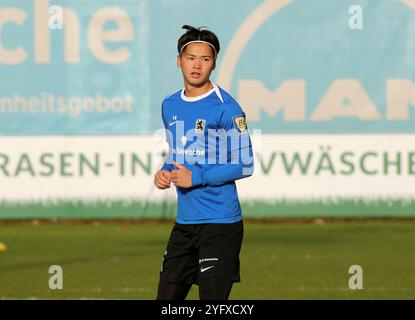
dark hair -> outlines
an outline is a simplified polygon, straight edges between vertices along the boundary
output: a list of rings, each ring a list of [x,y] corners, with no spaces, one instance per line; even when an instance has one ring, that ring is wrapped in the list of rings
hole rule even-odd
[[[188,25],[183,25],[182,28],[183,29],[189,30],[179,38],[177,48],[180,55],[182,48],[186,46],[186,44],[192,41],[196,41],[198,40],[207,42],[211,44],[215,48],[216,52],[215,59],[220,50],[220,44],[218,39],[216,35],[212,32],[208,30],[202,30],[203,26],[198,28],[193,27]]]

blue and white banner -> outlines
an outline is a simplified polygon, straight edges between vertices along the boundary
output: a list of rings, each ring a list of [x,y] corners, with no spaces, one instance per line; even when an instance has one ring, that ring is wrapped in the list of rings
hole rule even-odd
[[[211,79],[237,99],[246,113],[249,129],[262,132],[255,139],[255,175],[237,183],[242,201],[284,200],[297,201],[334,198],[399,199],[413,203],[415,198],[415,0],[245,0],[241,1],[157,0],[70,0],[2,0],[0,6],[0,201],[37,201],[43,199],[143,199],[154,198],[156,202],[165,197],[152,186],[152,177],[160,164],[158,140],[152,137],[162,126],[160,103],[165,96],[183,86],[182,74],[176,65],[178,39],[183,33],[182,25],[206,26],[218,35],[222,47]]]

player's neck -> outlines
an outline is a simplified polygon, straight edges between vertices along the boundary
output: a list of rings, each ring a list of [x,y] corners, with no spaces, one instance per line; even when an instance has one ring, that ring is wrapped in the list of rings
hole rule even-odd
[[[184,86],[185,88],[185,90],[184,95],[188,97],[196,97],[204,94],[213,88],[211,81],[206,82],[203,86],[197,87],[185,82]]]

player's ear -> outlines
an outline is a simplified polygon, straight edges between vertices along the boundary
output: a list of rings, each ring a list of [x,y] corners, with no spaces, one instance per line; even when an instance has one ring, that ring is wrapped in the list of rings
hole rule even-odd
[[[180,60],[181,56],[180,53],[177,57],[177,67],[180,68],[181,68],[181,64]]]

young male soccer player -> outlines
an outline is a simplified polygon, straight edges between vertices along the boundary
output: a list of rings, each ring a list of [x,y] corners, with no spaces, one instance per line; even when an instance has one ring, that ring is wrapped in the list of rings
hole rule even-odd
[[[186,33],[182,35],[178,41],[178,50],[177,65],[181,69],[184,80],[184,88],[166,97],[162,104],[162,116],[169,146],[167,161],[153,179],[157,188],[164,189],[169,188],[171,183],[175,185],[178,196],[178,210],[176,222],[171,233],[163,259],[157,296],[158,300],[180,300],[185,299],[193,283],[199,284],[199,297],[203,300],[219,299],[224,300],[228,299],[233,283],[240,281],[239,268],[239,256],[243,235],[243,226],[241,210],[236,187],[235,180],[250,176],[253,172],[252,148],[246,124],[245,114],[237,102],[225,91],[209,80],[210,75],[215,66],[217,55],[220,49],[219,39],[210,31],[185,25]]]

